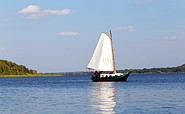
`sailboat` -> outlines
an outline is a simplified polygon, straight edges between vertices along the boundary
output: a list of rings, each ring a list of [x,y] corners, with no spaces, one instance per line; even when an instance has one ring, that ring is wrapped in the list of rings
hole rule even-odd
[[[95,73],[92,74],[92,78],[91,78],[93,82],[113,81],[127,81],[128,75],[129,77],[130,72],[126,73],[117,73],[116,70],[116,64],[114,54],[114,49],[113,47],[112,34],[110,30],[110,35],[107,35],[109,34],[103,32],[101,35],[99,40],[92,57],[88,65],[87,66],[88,69],[92,69],[95,70]]]

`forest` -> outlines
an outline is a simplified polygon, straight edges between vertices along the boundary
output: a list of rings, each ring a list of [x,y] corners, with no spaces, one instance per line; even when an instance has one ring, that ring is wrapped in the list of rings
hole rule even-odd
[[[0,60],[0,75],[26,75],[33,74],[37,74],[37,71],[35,70],[29,69],[26,67],[22,65],[19,65],[13,62],[5,60]]]

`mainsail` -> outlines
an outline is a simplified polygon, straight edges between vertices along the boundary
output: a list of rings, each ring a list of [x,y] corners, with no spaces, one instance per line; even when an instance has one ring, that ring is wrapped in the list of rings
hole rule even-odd
[[[111,40],[109,36],[105,33],[102,33],[100,37],[99,41],[97,45],[93,55],[87,67],[87,68],[92,69],[99,71],[112,71],[114,70],[113,65],[113,58],[112,53]]]

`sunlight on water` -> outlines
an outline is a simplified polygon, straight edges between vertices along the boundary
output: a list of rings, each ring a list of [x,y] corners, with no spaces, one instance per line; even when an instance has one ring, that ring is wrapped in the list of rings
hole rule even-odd
[[[92,90],[90,94],[91,94],[90,99],[93,112],[94,111],[96,111],[92,113],[110,114],[115,113],[115,110],[114,109],[116,105],[115,96],[115,90],[114,83],[112,82],[105,82],[101,83],[100,81],[100,83],[96,82],[98,83],[93,83],[92,87],[91,91]]]

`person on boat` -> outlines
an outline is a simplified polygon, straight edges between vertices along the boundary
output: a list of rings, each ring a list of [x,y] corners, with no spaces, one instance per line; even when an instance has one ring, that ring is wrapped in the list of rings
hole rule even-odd
[[[98,71],[95,71],[94,75],[96,76],[94,77],[99,77],[99,75]]]

